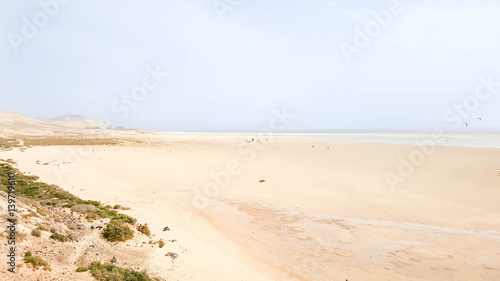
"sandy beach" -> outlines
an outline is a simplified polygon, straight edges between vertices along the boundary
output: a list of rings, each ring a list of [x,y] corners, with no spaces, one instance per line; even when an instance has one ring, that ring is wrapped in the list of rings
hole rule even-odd
[[[0,158],[15,160],[20,171],[39,176],[42,181],[55,184],[82,198],[131,207],[127,213],[147,223],[158,237],[177,240],[162,249],[156,249],[150,254],[147,271],[171,280],[500,280],[500,149],[438,146],[413,173],[395,186],[390,186],[384,176],[388,172],[397,174],[401,159],[417,150],[417,146],[376,143],[361,143],[280,136],[270,139],[250,137],[246,134],[203,134],[145,133],[134,137],[135,142],[112,145],[83,145],[37,146],[0,152]],[[179,257],[173,261],[165,258],[165,252],[178,251]],[[161,231],[167,225],[171,232]]]
[[[408,1],[391,0],[333,1],[254,1],[232,0],[189,1],[94,1],[40,0],[32,1],[0,1],[0,147],[0,281],[496,281],[500,279],[500,41],[497,35],[500,24],[500,0]]]

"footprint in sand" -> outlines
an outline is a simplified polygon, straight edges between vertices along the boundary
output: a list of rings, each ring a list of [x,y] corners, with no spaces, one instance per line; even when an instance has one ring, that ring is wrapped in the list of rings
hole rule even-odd
[[[411,247],[404,250],[399,250],[395,252],[391,252],[392,255],[399,257],[409,259],[407,258],[411,258],[421,261],[419,260],[432,259],[447,259],[452,257],[451,255],[441,252],[436,251],[428,248],[422,247]]]
[[[290,227],[289,230],[295,232],[304,232],[304,228],[300,227]]]
[[[291,235],[298,240],[304,241],[311,240],[312,240],[312,238],[306,235],[298,234],[293,234],[295,235]]]
[[[335,248],[331,248],[327,250],[333,254],[344,257],[350,257],[354,256],[354,253],[352,251],[339,249]]]

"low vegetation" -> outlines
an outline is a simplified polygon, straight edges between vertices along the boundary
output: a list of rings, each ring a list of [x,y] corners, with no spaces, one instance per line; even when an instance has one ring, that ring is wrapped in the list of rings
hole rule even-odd
[[[31,252],[29,251],[25,253],[24,259],[25,263],[31,264],[34,267],[32,268],[37,268],[41,266],[47,267],[48,265],[48,263],[40,257],[38,256],[33,256]]]
[[[39,226],[35,229],[40,231],[44,231],[48,232],[49,230],[43,226]]]
[[[97,280],[104,281],[126,280],[127,281],[147,281],[151,280],[146,272],[140,272],[129,269],[120,268],[110,263],[101,264],[101,262],[92,262],[88,268],[81,267],[77,269],[77,272],[84,272],[89,271],[93,277]]]
[[[67,242],[71,240],[70,238],[64,235],[58,233],[54,233],[49,237],[52,239],[62,242]]]
[[[57,186],[39,182],[37,176],[25,175],[7,163],[0,163],[0,190],[6,192],[8,187],[8,173],[16,173],[16,197],[28,198],[39,203],[43,206],[51,206],[71,208],[71,210],[86,215],[87,220],[91,221],[100,218],[110,218],[111,220],[106,229],[104,235],[109,241],[124,241],[133,237],[133,231],[123,223],[135,224],[137,220],[127,215],[116,212],[116,209],[109,205],[103,206],[100,201],[83,200],[62,189]],[[62,242],[69,241],[69,238],[60,234],[52,234],[51,238]],[[45,212],[40,208],[37,209],[38,214],[45,216]]]
[[[119,141],[114,139],[108,139],[104,138],[100,139],[94,138],[96,139],[72,138],[35,138],[31,139],[24,139],[24,146],[44,146],[67,145],[114,145],[119,144]]]
[[[141,224],[140,223],[137,227],[137,230],[142,233],[148,236],[152,235],[151,234],[151,232],[147,224],[147,223],[143,225]]]
[[[16,147],[20,144],[19,143],[17,140],[13,139],[0,139],[0,150],[12,149],[10,148],[15,147]]]
[[[32,230],[31,235],[37,237],[41,237],[41,231],[37,229],[33,229],[35,230]]]
[[[103,233],[104,238],[111,242],[120,241],[125,241],[130,239],[133,238],[133,233],[131,229],[127,226],[123,220],[117,219],[113,219],[108,223],[106,228]]]
[[[117,205],[104,205],[97,201],[83,200],[63,190],[57,186],[40,182],[37,176],[25,175],[10,164],[1,162],[0,167],[0,191],[7,192],[8,184],[8,173],[16,173],[16,197],[20,198],[29,207],[25,213],[26,221],[31,220],[30,232],[32,236],[47,238],[49,234],[51,239],[61,242],[76,241],[81,238],[81,234],[71,230],[80,229],[77,222],[85,217],[100,220],[99,229],[101,223],[109,220],[102,234],[109,242],[125,241],[134,237],[136,219],[118,212],[127,208]],[[152,280],[146,273],[118,267],[111,264],[103,264],[95,262],[86,268],[78,268],[78,272],[89,271],[96,280],[127,280],[131,281]],[[27,266],[32,265],[33,269],[43,267],[43,270],[52,270],[49,266],[47,261],[36,255],[32,255],[32,252],[26,252],[24,259]],[[147,224],[138,224],[137,230],[147,235],[152,234]],[[16,238],[20,240],[26,235],[18,231]],[[62,232],[61,224],[65,224],[69,230]],[[61,223],[57,225],[52,224],[53,221]],[[163,240],[159,247],[165,246]],[[79,217],[74,221],[76,213]],[[31,217],[37,218],[32,221]],[[61,243],[59,246],[65,247]],[[42,218],[43,222],[38,221]],[[42,234],[43,230],[47,233]],[[0,234],[5,236],[4,232]],[[33,241],[42,241],[38,239]]]

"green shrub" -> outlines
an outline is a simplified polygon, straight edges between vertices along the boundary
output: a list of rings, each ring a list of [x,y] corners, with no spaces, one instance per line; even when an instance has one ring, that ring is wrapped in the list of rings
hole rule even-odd
[[[24,259],[25,263],[32,264],[33,268],[37,268],[41,266],[48,266],[48,263],[40,257],[38,256],[32,256],[32,253],[29,251],[25,253]]]
[[[121,268],[109,263],[102,264],[99,262],[92,262],[88,268],[78,268],[77,271],[80,272],[89,271],[96,280],[103,281],[118,281],[122,280],[127,281],[149,281],[151,280],[146,272],[140,272],[129,269]]]
[[[39,215],[44,216],[46,216],[46,214],[44,210],[39,208],[38,207],[36,211]]]
[[[131,224],[135,224],[137,221],[136,219],[131,217],[124,214],[118,213],[115,211],[107,211],[106,213],[106,217],[109,217],[113,219],[111,220],[120,220],[127,223]]]
[[[66,242],[71,240],[67,237],[61,234],[57,233],[53,233],[50,237],[51,238],[58,241],[62,242]]]
[[[85,272],[89,270],[89,268],[84,267],[80,267],[76,269],[76,272]]]
[[[39,226],[35,229],[37,230],[44,231],[48,232],[49,230],[43,226]]]
[[[101,205],[101,202],[99,201],[94,201],[90,200],[86,202],[89,204],[91,204],[97,207]]]
[[[37,237],[41,237],[41,233],[40,230],[36,229],[34,230],[32,230],[31,235]]]
[[[108,224],[106,228],[103,233],[104,238],[111,242],[120,241],[125,241],[129,239],[133,238],[133,233],[131,229],[127,226],[125,225],[124,221],[120,220],[113,220],[108,223]]]

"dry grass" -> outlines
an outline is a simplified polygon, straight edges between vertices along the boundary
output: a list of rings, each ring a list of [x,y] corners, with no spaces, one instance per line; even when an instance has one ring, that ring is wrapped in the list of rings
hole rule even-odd
[[[141,224],[137,225],[137,230],[142,233],[148,236],[152,235],[151,234],[151,232],[147,224],[147,223],[143,225]]]
[[[120,143],[118,140],[114,139],[102,138],[103,139],[98,138],[90,139],[56,138],[34,138],[32,139],[25,139],[23,143],[27,146],[46,146],[69,145],[116,145]]]
[[[9,150],[10,148],[19,146],[19,142],[17,140],[13,139],[0,139],[0,150]]]
[[[31,235],[37,237],[41,237],[41,231],[37,229],[33,230],[32,229]]]
[[[87,204],[83,204],[79,205],[76,205],[72,207],[71,206],[71,211],[73,211],[85,214],[90,213],[96,213],[99,209],[93,205]]]

